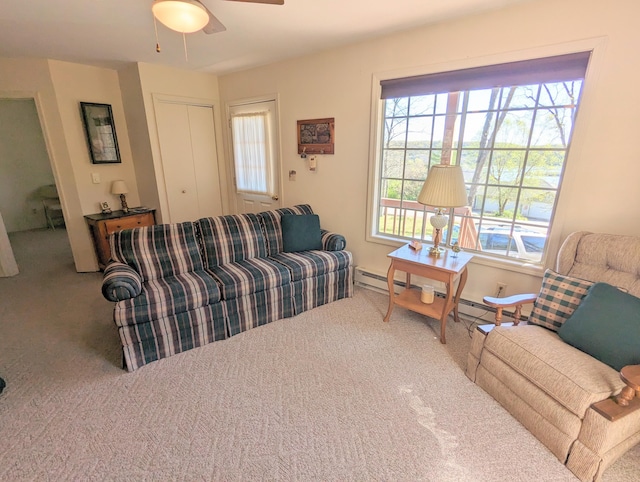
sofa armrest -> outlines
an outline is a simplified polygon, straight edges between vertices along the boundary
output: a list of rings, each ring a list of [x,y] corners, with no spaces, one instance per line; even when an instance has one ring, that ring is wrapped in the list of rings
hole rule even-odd
[[[532,303],[537,299],[538,294],[521,294],[519,295],[515,295],[503,298],[490,297],[488,296],[483,298],[483,302],[487,305],[496,309],[495,324],[500,327],[502,316],[502,312],[504,308],[515,308],[513,317],[514,319],[514,325],[518,325],[520,320],[522,305]]]
[[[326,251],[338,251],[346,249],[346,239],[342,235],[324,230],[321,229],[322,245],[322,249]]]
[[[136,297],[141,293],[142,287],[142,279],[139,273],[129,266],[123,263],[117,262],[111,262],[105,269],[103,277],[102,290],[102,294],[107,300],[116,302]]]

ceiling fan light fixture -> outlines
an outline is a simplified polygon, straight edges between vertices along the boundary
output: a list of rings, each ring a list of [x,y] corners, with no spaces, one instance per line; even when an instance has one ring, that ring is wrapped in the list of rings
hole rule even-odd
[[[200,30],[209,23],[209,15],[205,8],[197,1],[189,0],[154,0],[152,11],[156,19],[169,28],[180,33],[192,33]]]

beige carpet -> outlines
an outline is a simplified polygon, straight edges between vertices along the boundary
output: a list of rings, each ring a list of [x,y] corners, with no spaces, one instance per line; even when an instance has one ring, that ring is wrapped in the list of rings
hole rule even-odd
[[[0,374],[9,384],[0,398],[0,480],[178,480],[479,481],[576,481],[570,472],[496,402],[464,376],[463,370],[469,339],[464,324],[449,323],[446,347],[437,342],[436,323],[397,307],[389,324],[382,323],[387,296],[358,288],[355,297],[315,309],[293,319],[282,320],[223,341],[148,365],[130,375],[120,368],[119,340],[111,318],[111,306],[99,293],[101,274],[75,274],[63,231],[13,234],[11,240],[22,273],[17,278],[0,279]],[[638,480],[640,451],[637,447],[605,473],[605,481]]]

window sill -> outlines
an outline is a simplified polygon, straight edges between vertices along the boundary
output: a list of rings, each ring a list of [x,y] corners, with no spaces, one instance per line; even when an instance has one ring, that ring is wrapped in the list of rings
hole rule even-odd
[[[544,267],[540,265],[520,260],[498,259],[490,257],[477,253],[473,253],[474,257],[470,262],[472,264],[477,264],[514,272],[536,276],[542,278],[544,271]]]

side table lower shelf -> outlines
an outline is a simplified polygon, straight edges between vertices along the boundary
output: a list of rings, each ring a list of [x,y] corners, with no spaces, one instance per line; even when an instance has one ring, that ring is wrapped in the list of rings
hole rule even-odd
[[[414,289],[405,289],[400,294],[395,295],[394,302],[397,305],[435,319],[440,319],[445,308],[446,300],[437,296],[434,298],[434,302],[430,304],[426,304],[421,301],[421,291]],[[447,312],[451,312],[450,308]]]

